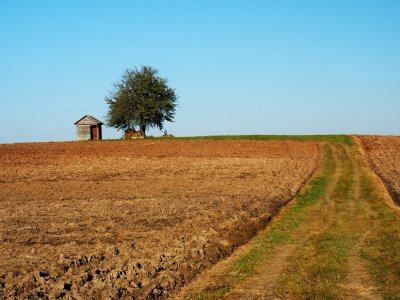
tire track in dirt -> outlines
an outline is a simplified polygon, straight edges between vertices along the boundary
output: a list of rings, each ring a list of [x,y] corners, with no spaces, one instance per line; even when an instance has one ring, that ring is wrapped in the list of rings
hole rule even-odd
[[[356,146],[341,146],[343,151],[342,164],[343,164],[341,177],[343,186],[338,185],[338,191],[337,195],[333,195],[331,201],[334,205],[329,216],[330,224],[328,229],[322,234],[321,244],[317,243],[314,247],[319,248],[327,246],[326,239],[334,238],[338,244],[325,254],[337,256],[336,261],[333,261],[326,258],[320,262],[322,266],[312,267],[309,269],[317,274],[322,274],[323,279],[330,278],[335,281],[319,287],[320,280],[316,279],[310,274],[303,274],[305,280],[309,279],[316,280],[315,287],[308,290],[313,295],[322,298],[330,296],[334,298],[353,299],[381,299],[382,297],[378,294],[378,290],[369,273],[364,261],[361,259],[360,254],[372,231],[368,230],[371,226],[370,217],[373,212],[369,206],[361,201],[360,183],[361,173],[364,171],[362,158]],[[300,259],[307,259],[303,255]],[[334,273],[333,277],[329,272]]]
[[[336,229],[341,227],[341,218],[337,216],[341,209],[342,201],[340,197],[343,187],[346,184],[344,179],[346,171],[346,150],[344,145],[340,144],[331,145],[335,150],[336,156],[334,156],[336,168],[330,179],[328,189],[325,197],[318,202],[313,211],[308,213],[314,216],[313,220],[304,225],[303,229],[308,235],[308,239],[301,239],[301,233],[294,236],[299,240],[299,246],[293,254],[288,259],[285,270],[280,274],[275,283],[273,298],[279,299],[310,298],[329,298],[334,292],[330,287],[324,286],[321,282],[332,280],[332,286],[336,285],[332,277],[329,272],[336,273],[335,277],[339,275],[339,269],[331,267],[332,261],[327,260],[325,248],[332,247],[330,240],[340,240]],[[331,253],[333,257],[337,257],[339,252],[344,249],[332,249],[327,252]],[[335,264],[339,263],[341,259],[336,258]]]
[[[347,270],[347,275],[346,280],[342,287],[346,298],[356,297],[358,299],[383,299],[378,293],[377,289],[366,267],[365,262],[361,259],[360,254],[371,232],[368,225],[368,219],[371,214],[370,207],[366,203],[362,203],[360,185],[361,174],[365,169],[365,164],[362,160],[362,156],[358,145],[357,145],[351,149],[346,149],[352,168],[354,175],[354,181],[353,190],[354,200],[351,207],[351,213],[353,216],[351,224],[347,224],[353,228],[356,240],[348,255]]]
[[[332,204],[330,200],[341,173],[342,167],[339,163],[337,149],[333,148],[333,154],[335,165],[330,181],[327,187],[327,192],[323,200],[318,202],[308,213],[307,221],[302,223],[293,233],[293,237],[289,243],[282,244],[274,248],[273,252],[268,255],[263,264],[257,267],[254,271],[252,276],[246,280],[237,284],[233,290],[226,295],[225,299],[233,300],[240,299],[276,299],[275,288],[277,282],[290,264],[289,258],[294,255],[295,252],[300,251],[303,244],[312,237],[326,230],[328,225],[324,221],[331,208]],[[310,230],[311,227],[315,229]]]

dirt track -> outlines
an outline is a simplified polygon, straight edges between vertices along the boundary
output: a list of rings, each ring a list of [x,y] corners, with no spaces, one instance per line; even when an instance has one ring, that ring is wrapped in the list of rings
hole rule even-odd
[[[153,297],[165,296],[192,278],[198,272],[231,253],[234,248],[250,239],[259,229],[264,228],[272,215],[292,198],[320,164],[322,154],[317,143],[265,141],[155,141],[137,141],[49,143],[0,145],[0,273],[0,297],[51,297],[66,296],[90,298]]]

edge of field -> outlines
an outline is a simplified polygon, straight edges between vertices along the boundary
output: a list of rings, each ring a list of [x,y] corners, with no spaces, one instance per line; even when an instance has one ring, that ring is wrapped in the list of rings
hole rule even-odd
[[[146,140],[150,141],[151,140],[182,141],[187,140],[258,140],[262,141],[267,140],[286,141],[291,140],[295,141],[312,142],[336,142],[343,143],[349,145],[353,143],[353,141],[350,135],[218,135],[212,136],[194,136],[172,137],[147,137],[144,139],[110,139],[87,141],[78,141],[81,142],[96,142],[121,141],[121,140],[134,142]]]

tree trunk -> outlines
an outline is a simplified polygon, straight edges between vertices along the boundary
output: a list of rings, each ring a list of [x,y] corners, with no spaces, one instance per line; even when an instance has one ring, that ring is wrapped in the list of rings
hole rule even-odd
[[[144,125],[140,125],[140,130],[144,138],[146,137],[146,132],[145,134],[146,130],[146,126]]]

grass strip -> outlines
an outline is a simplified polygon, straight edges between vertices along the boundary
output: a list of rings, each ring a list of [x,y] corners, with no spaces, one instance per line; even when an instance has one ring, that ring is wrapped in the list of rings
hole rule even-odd
[[[305,141],[328,142],[332,142],[343,143],[349,145],[353,143],[351,136],[347,135],[222,135],[218,136],[202,136],[182,137],[160,138],[155,138],[153,139],[172,140],[286,140]]]
[[[268,140],[274,140],[283,141],[287,140],[300,141],[329,142],[338,143],[342,143],[348,145],[352,145],[353,143],[351,136],[347,135],[218,135],[216,136],[199,136],[177,137],[148,137],[144,140],[210,140],[259,140],[263,141]],[[121,141],[121,139],[103,139],[105,140],[83,141],[80,142],[94,142],[117,141]],[[143,141],[143,139],[127,139],[127,141],[137,142],[139,141]]]
[[[352,190],[354,183],[353,172],[353,168],[345,152],[341,152],[340,159],[342,166],[342,175],[339,177],[332,195],[330,199],[331,203],[327,202],[328,207],[325,211],[326,215],[321,215],[320,218],[325,220],[328,226],[319,233],[321,223],[311,224],[309,230],[316,233],[311,236],[302,246],[298,253],[289,260],[290,264],[288,268],[279,280],[276,289],[277,295],[283,298],[292,299],[340,299],[344,292],[341,289],[341,284],[346,277],[346,265],[348,253],[350,247],[354,241],[354,233],[351,227],[348,226],[348,218],[354,198],[352,194]]]

